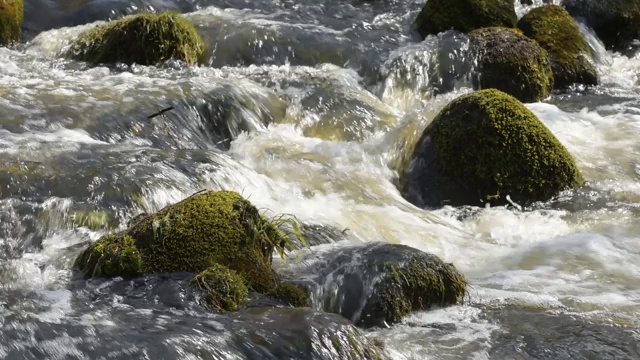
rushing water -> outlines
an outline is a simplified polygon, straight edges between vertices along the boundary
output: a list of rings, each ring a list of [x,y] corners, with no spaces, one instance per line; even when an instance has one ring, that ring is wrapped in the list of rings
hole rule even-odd
[[[396,359],[640,359],[640,70],[640,54],[606,52],[588,27],[581,28],[595,55],[602,86],[556,94],[541,103],[527,104],[574,155],[590,186],[563,194],[556,200],[527,209],[451,207],[426,211],[407,203],[395,187],[395,168],[405,143],[411,142],[446,103],[470,90],[474,61],[468,56],[468,41],[462,34],[446,33],[420,41],[410,27],[424,1],[377,0],[373,2],[325,0],[135,0],[26,0],[25,43],[15,49],[0,49],[0,359],[71,359],[82,358],[217,359],[278,357],[255,349],[236,351],[246,336],[270,342],[295,343],[306,321],[339,333],[342,325],[317,313],[301,313],[289,318],[276,312],[238,315],[240,321],[208,315],[192,301],[183,276],[85,282],[72,277],[71,265],[78,252],[107,231],[103,225],[124,227],[135,214],[154,211],[202,189],[234,189],[271,213],[293,213],[303,222],[348,230],[348,244],[373,241],[400,243],[435,254],[459,268],[472,284],[465,305],[415,313],[398,326],[366,330],[366,336],[383,340],[387,354]],[[171,62],[162,67],[90,67],[63,59],[70,41],[97,21],[145,10],[178,9],[195,23],[209,47],[208,65],[188,68]],[[276,266],[292,274],[310,255],[320,262],[344,243],[320,245]],[[146,117],[170,105],[175,109],[151,120]],[[515,1],[519,16],[530,9]],[[274,329],[279,318],[285,329]]]

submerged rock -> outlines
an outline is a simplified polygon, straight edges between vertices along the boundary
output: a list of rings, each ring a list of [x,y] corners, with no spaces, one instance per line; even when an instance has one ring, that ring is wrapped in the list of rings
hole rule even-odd
[[[24,12],[23,7],[23,0],[4,0],[0,2],[0,46],[6,46],[21,40],[21,28],[23,21]]]
[[[387,358],[381,350],[364,336],[350,321],[335,315],[319,312],[304,308],[294,309],[249,309],[242,312],[234,322],[230,333],[233,334],[233,342],[246,359],[320,359],[381,360]]]
[[[244,284],[235,286],[229,294],[216,291],[218,298],[206,300],[209,304],[221,309],[232,309],[246,294],[242,289],[245,283],[249,290],[264,293],[274,290],[279,283],[279,277],[270,266],[274,249],[283,254],[284,248],[290,241],[288,237],[277,225],[262,217],[250,202],[237,193],[229,191],[211,191],[194,195],[178,203],[166,207],[155,214],[141,217],[122,233],[105,236],[92,245],[79,256],[75,264],[87,277],[133,277],[143,274],[182,272],[200,273],[194,281],[202,287],[212,289],[224,282],[237,280],[236,272]]]
[[[489,89],[462,96],[448,104],[425,129],[401,178],[403,193],[410,202],[422,207],[437,207],[446,204],[455,205],[508,204],[507,195],[514,201],[521,204],[548,200],[562,190],[579,187],[584,181],[571,155],[566,149],[535,115],[514,97],[494,89]]]
[[[452,264],[447,264],[434,255],[422,252],[408,246],[384,243],[372,243],[364,246],[356,246],[335,248],[331,253],[323,253],[322,259],[315,259],[303,268],[293,268],[288,276],[299,279],[309,286],[318,306],[325,311],[338,313],[351,320],[357,325],[365,327],[396,323],[413,311],[427,310],[434,306],[445,306],[461,303],[466,293],[466,279]]]
[[[622,49],[632,41],[636,39],[640,38],[640,0],[563,0],[562,4],[571,16],[583,19],[592,28],[605,45],[607,49]]]
[[[165,12],[160,14],[151,14],[147,13],[130,16],[98,26],[81,35],[72,45],[69,51],[69,56],[74,59],[94,63],[117,63],[149,65],[155,65],[171,59],[180,60],[190,65],[194,64],[204,58],[205,46],[193,24],[175,12]]]
[[[416,22],[417,28],[422,37],[425,38],[429,35],[434,35],[449,30],[456,30],[462,32],[469,32],[476,29],[495,26],[504,27],[515,27],[517,20],[513,0],[428,0],[417,17]]]
[[[481,320],[497,325],[502,329],[492,336],[491,347],[487,351],[487,357],[494,359],[510,358],[516,353],[527,359],[587,359],[591,358],[606,359],[640,359],[640,350],[637,339],[637,327],[627,320],[614,317],[614,321],[597,318],[600,311],[579,315],[569,309],[548,309],[538,306],[507,305],[509,306],[482,306]]]
[[[588,85],[598,85],[598,76],[595,67],[588,59],[591,55],[590,51],[580,32],[579,28],[576,22],[562,7],[554,5],[536,7],[519,20],[518,25],[525,35],[534,40],[547,51],[551,59],[551,66],[553,71],[555,88],[564,88],[576,83]]]
[[[479,59],[478,65],[479,80],[475,86],[484,89],[494,88],[511,95],[523,102],[536,102],[548,96],[553,88],[553,75],[549,54],[534,41],[521,34],[518,30],[495,27],[478,29],[470,33],[472,43]]]

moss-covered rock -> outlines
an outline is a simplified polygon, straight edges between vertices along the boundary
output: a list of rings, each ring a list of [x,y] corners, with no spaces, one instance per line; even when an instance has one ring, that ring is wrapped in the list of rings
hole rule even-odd
[[[113,234],[104,236],[83,252],[77,259],[74,267],[78,268],[88,277],[114,277],[118,276],[127,277],[133,277],[141,275],[143,271],[141,254],[137,247],[133,238],[122,233],[118,234]]]
[[[422,37],[426,38],[428,35],[435,34],[449,30],[455,30],[463,32],[469,32],[476,29],[495,26],[502,27],[516,27],[517,18],[512,0],[428,0],[424,6],[416,19],[417,28]]]
[[[21,40],[21,28],[23,21],[23,16],[24,12],[23,7],[23,0],[2,0],[0,3],[0,46],[6,46]]]
[[[81,35],[72,45],[69,51],[69,56],[77,60],[93,63],[117,63],[151,65],[155,65],[171,59],[181,60],[191,65],[201,60],[205,52],[205,46],[192,23],[174,12],[165,12],[160,14],[153,14],[147,13],[130,16],[98,26]]]
[[[310,299],[308,291],[301,286],[297,284],[291,283],[281,283],[268,293],[274,299],[281,301],[285,304],[294,307],[306,307],[310,305]]]
[[[382,326],[398,322],[413,311],[428,310],[433,306],[445,306],[460,303],[465,296],[467,283],[463,275],[451,264],[446,263],[436,256],[408,246],[381,242],[371,242],[364,245],[334,247],[324,250],[322,259],[311,253],[300,254],[302,257],[297,265],[283,270],[284,276],[303,282],[314,295],[314,306],[319,306],[326,312],[338,313],[360,326]]]
[[[458,304],[463,301],[466,293],[467,282],[464,277],[452,264],[446,263],[434,255],[418,251],[409,247],[396,245],[392,252],[383,248],[375,248],[369,257],[376,260],[376,267],[380,277],[379,281],[375,283],[372,295],[368,298],[361,315],[358,324],[364,326],[380,325],[383,321],[388,324],[397,323],[412,312],[419,310],[427,310],[434,306],[444,306]],[[398,262],[398,255],[403,258]]]
[[[590,51],[580,32],[579,28],[575,20],[561,6],[549,5],[536,8],[532,10],[519,20],[518,25],[525,35],[534,40],[547,51],[551,59],[551,66],[553,71],[555,88],[564,88],[576,83],[595,86],[598,82],[598,76],[595,67],[588,59],[591,55]]]
[[[121,235],[108,235],[92,245],[78,260],[76,264],[88,276],[125,276],[143,274],[170,272],[185,272],[200,273],[217,264],[225,266],[241,275],[250,290],[265,293],[273,289],[279,282],[279,278],[271,268],[272,253],[276,249],[280,250],[291,241],[276,225],[261,216],[253,205],[236,192],[226,191],[210,191],[194,195],[178,203],[166,207],[154,214],[140,217]],[[127,244],[133,244],[139,257],[139,272],[118,273],[117,268],[112,271],[105,271],[95,268],[99,265],[90,259],[86,254],[97,253],[102,254],[104,247],[114,243],[118,244],[120,237],[126,235]],[[108,259],[113,261],[120,253],[114,252]]]
[[[580,186],[584,181],[572,157],[566,149],[533,113],[513,97],[494,89],[488,89],[462,96],[448,104],[426,128],[412,156],[412,160],[403,174],[403,191],[408,200],[419,206],[426,207],[440,206],[444,204],[459,205],[480,205],[488,202],[494,205],[508,204],[507,195],[515,202],[525,205],[532,202],[548,200],[562,190]]]
[[[216,311],[236,311],[241,303],[245,300],[248,294],[248,289],[244,283],[244,279],[237,272],[219,264],[215,264],[210,267],[196,276],[192,282],[205,293],[203,297],[204,305],[210,309]]]
[[[470,33],[472,43],[478,58],[478,76],[475,86],[484,89],[494,88],[507,93],[524,102],[535,102],[547,97],[553,88],[553,75],[549,54],[534,41],[523,35],[518,30],[496,27],[478,29]]]
[[[572,17],[584,19],[589,26],[593,29],[608,49],[622,49],[635,39],[640,38],[640,0],[563,0],[562,4]]]
[[[174,272],[179,271],[200,272],[216,263],[222,264],[239,273],[247,279],[249,287],[253,290],[261,292],[269,290],[275,286],[277,276],[270,267],[271,257],[275,247],[286,242],[279,230],[260,215],[255,207],[238,193],[229,191],[209,192],[195,195],[176,204],[168,206],[157,213],[140,220],[129,230],[129,234],[136,240],[142,254],[145,272]]]

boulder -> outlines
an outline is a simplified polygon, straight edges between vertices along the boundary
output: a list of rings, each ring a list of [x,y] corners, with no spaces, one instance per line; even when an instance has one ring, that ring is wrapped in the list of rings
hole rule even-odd
[[[632,41],[636,39],[640,38],[640,0],[563,0],[562,5],[573,17],[583,19],[596,33],[607,49],[622,49]]]
[[[278,223],[287,223],[283,219],[271,221],[261,216],[253,205],[236,192],[226,191],[210,191],[196,194],[178,203],[166,207],[154,214],[141,217],[122,233],[105,236],[93,244],[78,257],[75,265],[88,277],[131,277],[143,274],[182,272],[200,273],[208,270],[201,277],[211,273],[211,267],[221,265],[238,273],[243,279],[249,290],[264,293],[271,291],[279,282],[279,278],[270,266],[274,249],[283,254],[285,245],[290,242],[289,235],[280,230]]]
[[[548,200],[562,190],[580,187],[584,181],[570,153],[533,113],[514,97],[494,89],[488,89],[461,96],[445,106],[424,131],[401,177],[400,183],[406,198],[417,206],[426,207],[436,207],[444,205],[502,205],[510,203],[506,197],[522,205]]]
[[[23,21],[24,10],[23,9],[23,0],[2,0],[0,3],[0,46],[10,45],[21,40],[21,28]]]
[[[403,245],[374,242],[366,245],[340,247],[331,249],[320,258],[313,254],[302,254],[301,268],[295,267],[283,272],[283,276],[297,278],[310,288],[317,306],[328,312],[338,313],[360,326],[366,327],[397,323],[413,311],[427,310],[434,306],[446,306],[460,303],[465,296],[467,283],[463,275],[451,264],[446,263],[434,255]],[[312,256],[308,262],[304,256]]]
[[[205,54],[205,46],[193,24],[175,12],[165,12],[160,14],[153,14],[147,13],[129,16],[100,25],[84,33],[72,44],[68,53],[71,58],[91,63],[106,64],[123,63],[127,64],[156,65],[171,59],[180,60],[190,65],[194,64],[202,60]]]
[[[466,33],[474,30],[486,27],[516,27],[517,17],[515,10],[513,0],[428,0],[417,17],[416,22],[418,31],[423,38],[449,30],[455,30]]]
[[[479,79],[475,79],[475,86],[483,89],[494,88],[512,95],[522,102],[537,102],[548,96],[553,88],[553,76],[549,54],[534,41],[521,34],[519,30],[495,27],[478,29],[470,33],[471,41],[478,58],[478,73]]]
[[[565,88],[575,83],[587,85],[598,85],[598,76],[595,67],[589,60],[591,54],[575,20],[562,7],[555,5],[549,5],[536,8],[532,10],[519,20],[518,26],[526,36],[534,40],[544,49],[548,52],[551,60],[551,67],[553,71],[555,88]]]

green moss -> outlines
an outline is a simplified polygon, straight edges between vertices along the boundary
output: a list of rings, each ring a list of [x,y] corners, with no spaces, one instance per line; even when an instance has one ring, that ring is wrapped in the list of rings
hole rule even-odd
[[[198,273],[217,263],[224,265],[238,272],[246,279],[251,289],[260,292],[267,292],[275,286],[277,279],[275,272],[269,266],[274,249],[282,247],[287,241],[280,230],[261,216],[253,205],[236,192],[225,191],[211,192],[197,194],[178,203],[166,207],[154,215],[139,219],[128,232],[135,239],[143,257],[144,270],[148,273],[185,271]]]
[[[435,151],[442,171],[464,188],[477,195],[477,199],[489,200],[493,204],[506,204],[506,195],[519,204],[547,200],[563,189],[579,187],[583,182],[582,177],[572,157],[566,149],[533,113],[513,97],[494,89],[487,89],[463,96],[453,101],[444,108],[427,128],[422,137],[429,136],[435,145]]]
[[[378,301],[374,303],[374,309],[367,309],[366,313],[383,316],[386,322],[390,324],[398,322],[413,311],[429,309],[433,306],[443,306],[457,304],[463,301],[466,293],[467,282],[462,274],[458,272],[452,264],[447,264],[432,256],[425,255],[411,258],[406,263],[399,265],[384,264],[382,271],[391,276],[385,276],[381,284],[376,285]]]
[[[281,283],[272,290],[269,294],[272,297],[283,302],[288,305],[294,307],[305,307],[309,306],[310,302],[310,298],[308,292],[300,286],[296,284],[290,283]]]
[[[463,32],[469,32],[476,29],[493,26],[510,27],[512,28],[516,26],[517,18],[512,0],[428,0],[419,14],[416,20],[417,29],[424,39],[431,34],[437,34],[451,29]]]
[[[564,88],[575,83],[590,85],[596,85],[598,81],[596,69],[588,60],[591,55],[586,43],[582,37],[577,23],[562,7],[553,5],[534,8],[518,22],[518,26],[524,34],[537,42],[548,52],[551,58],[551,66],[553,71],[555,88]]]
[[[480,76],[479,87],[483,89],[494,88],[507,93],[524,102],[534,102],[539,101],[548,96],[553,87],[553,75],[550,59],[546,51],[534,41],[521,34],[519,30],[493,27],[476,30],[470,33],[471,39],[474,47],[478,53],[479,60],[478,71]]]
[[[241,303],[247,298],[248,291],[243,278],[236,272],[220,264],[215,264],[210,267],[196,276],[191,282],[205,292],[205,296],[203,298],[205,306],[212,310],[221,312],[224,311],[236,311]]]
[[[23,21],[23,0],[2,0],[0,3],[0,46],[4,46],[12,44],[21,40],[21,28]]]
[[[128,277],[134,277],[139,276],[142,272],[142,258],[133,238],[124,234],[112,234],[103,237],[93,244],[80,255],[77,259],[74,267],[78,268],[83,272],[86,277],[113,277],[117,276]]]
[[[205,52],[205,46],[192,23],[182,17],[177,13],[166,12],[159,14],[151,14],[147,13],[130,16],[101,25],[81,35],[71,46],[69,54],[73,59],[95,63],[124,63],[129,64],[136,63],[144,65],[155,65],[171,59],[181,60],[191,65],[203,59]]]

